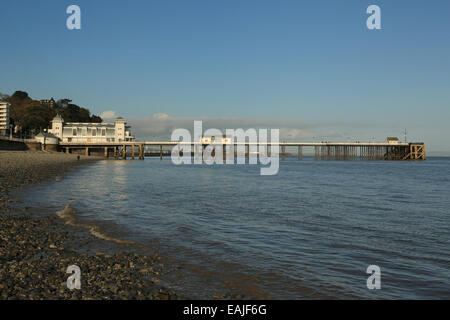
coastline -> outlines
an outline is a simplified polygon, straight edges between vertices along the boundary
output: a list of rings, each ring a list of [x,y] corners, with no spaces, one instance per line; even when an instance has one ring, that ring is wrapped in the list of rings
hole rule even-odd
[[[80,166],[88,165],[104,158],[81,156],[79,161],[75,155],[52,152],[24,151],[0,151],[0,299],[138,299],[157,300],[182,299],[178,294],[162,286],[158,277],[165,269],[157,254],[145,255],[134,253],[124,247],[123,252],[107,254],[103,252],[87,253],[80,250],[87,242],[107,242],[97,238],[85,229],[67,223],[56,215],[35,216],[25,208],[14,208],[9,193],[34,184],[59,178]],[[66,281],[70,274],[65,273],[69,265],[78,265],[81,270],[81,290],[68,290]]]

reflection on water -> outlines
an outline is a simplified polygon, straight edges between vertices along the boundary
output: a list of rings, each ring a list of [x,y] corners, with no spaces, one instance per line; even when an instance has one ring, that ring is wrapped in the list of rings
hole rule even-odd
[[[281,162],[279,174],[275,176],[259,176],[259,166],[223,165],[208,166],[204,165],[176,166],[167,160],[148,159],[144,161],[103,161],[70,174],[63,180],[27,191],[31,199],[37,203],[42,200],[61,210],[70,202],[82,220],[103,222],[107,226],[116,225],[117,229],[106,230],[113,234],[119,230],[123,239],[151,246],[158,245],[162,253],[174,259],[182,268],[168,280],[174,287],[184,289],[191,297],[208,298],[223,287],[255,298],[429,298],[450,297],[449,211],[450,159],[431,159],[425,162],[341,162],[289,161]],[[382,290],[371,291],[366,288],[366,267],[372,264],[381,266]]]

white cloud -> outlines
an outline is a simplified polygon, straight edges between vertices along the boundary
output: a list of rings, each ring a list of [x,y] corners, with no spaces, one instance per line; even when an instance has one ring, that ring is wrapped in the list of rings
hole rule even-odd
[[[158,120],[165,120],[170,118],[170,116],[168,114],[164,113],[157,113],[153,115],[153,119],[154,118]]]
[[[100,116],[102,119],[107,120],[114,119],[118,117],[117,112],[113,110],[111,110],[103,112]]]
[[[154,115],[135,118],[126,118],[128,125],[131,125],[131,131],[137,140],[143,141],[162,140],[169,141],[172,133],[176,129],[181,128],[185,128],[193,133],[193,125],[195,120],[203,120],[203,131],[212,128],[218,129],[225,133],[225,129],[236,129],[240,128],[245,129],[253,128],[258,129],[280,129],[280,141],[304,141],[308,142],[317,141],[384,141],[385,137],[398,135],[397,128],[392,129],[389,125],[382,123],[348,122],[344,121],[308,122],[299,119],[285,120],[275,120],[252,118],[195,117],[178,117],[163,113],[155,113]],[[104,111],[100,116],[107,122],[110,122],[119,116],[115,110]]]
[[[280,140],[307,140],[320,139],[321,137],[316,128],[308,124],[295,120],[270,120],[251,118],[220,118],[202,117],[192,118],[171,116],[165,113],[157,113],[151,116],[136,118],[128,118],[127,123],[132,126],[132,133],[138,140],[169,140],[173,130],[180,128],[185,128],[193,133],[193,125],[195,120],[203,120],[203,130],[211,128],[216,128],[225,132],[225,129],[236,129],[240,128],[244,129],[253,128],[258,129],[262,128],[273,129],[280,129]],[[339,135],[329,130],[327,134],[328,139]]]

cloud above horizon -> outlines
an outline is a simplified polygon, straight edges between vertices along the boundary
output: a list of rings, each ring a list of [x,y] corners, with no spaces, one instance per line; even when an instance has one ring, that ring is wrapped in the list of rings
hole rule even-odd
[[[250,128],[261,129],[280,129],[280,141],[384,141],[387,136],[397,136],[389,123],[364,122],[328,121],[317,122],[307,121],[303,121],[299,119],[285,120],[250,118],[214,117],[181,117],[173,116],[163,112],[159,112],[152,115],[126,118],[127,123],[131,128],[131,133],[139,140],[155,141],[157,140],[170,141],[172,132],[176,129],[183,128],[188,130],[193,134],[194,121],[203,121],[203,131],[211,128],[220,129],[224,134],[226,129],[237,129],[241,128],[245,130]],[[107,110],[100,115],[106,122],[110,122],[119,116],[118,112],[114,110]],[[396,125],[394,129],[398,129]]]
[[[117,112],[113,110],[107,110],[109,111],[104,111],[104,112],[100,114],[100,116],[103,120],[107,120],[116,119],[118,116]]]
[[[215,128],[224,131],[227,129],[236,129],[240,128],[245,129],[253,128],[258,129],[280,129],[280,140],[304,140],[323,139],[325,138],[330,139],[342,137],[339,133],[329,129],[323,130],[318,130],[315,126],[296,120],[272,120],[252,118],[236,118],[214,117],[175,117],[165,113],[155,113],[154,115],[137,118],[130,118],[126,119],[128,124],[132,127],[132,134],[137,138],[141,140],[170,140],[171,134],[175,129],[184,128],[192,132],[194,121],[203,121],[203,131],[211,128]],[[108,111],[108,115],[113,114],[118,115],[113,111]]]

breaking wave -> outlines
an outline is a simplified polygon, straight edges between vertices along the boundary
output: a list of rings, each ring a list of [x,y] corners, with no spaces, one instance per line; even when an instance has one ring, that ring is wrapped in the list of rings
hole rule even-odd
[[[123,240],[111,237],[102,232],[101,231],[99,226],[91,225],[80,223],[77,219],[75,215],[76,211],[69,203],[63,210],[57,212],[57,215],[61,218],[67,222],[65,223],[72,226],[84,228],[89,230],[92,235],[98,238],[103,240],[110,241],[120,244],[136,244],[132,241]]]

